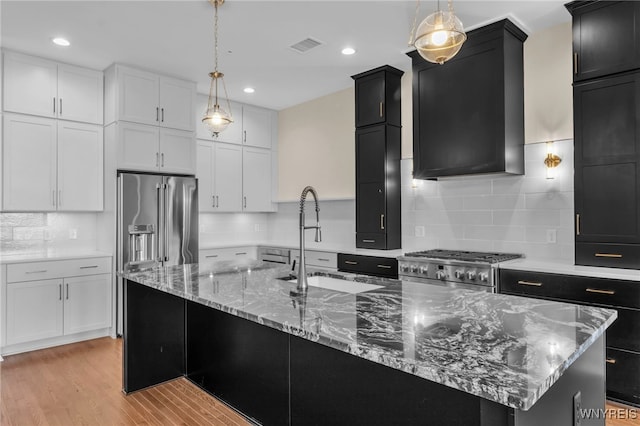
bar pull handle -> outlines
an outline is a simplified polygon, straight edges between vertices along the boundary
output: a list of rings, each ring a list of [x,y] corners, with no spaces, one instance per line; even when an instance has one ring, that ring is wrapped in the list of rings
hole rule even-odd
[[[574,74],[578,74],[578,53],[576,52],[575,51],[573,56],[574,62]]]
[[[595,253],[594,255],[595,257],[612,258],[622,258],[623,256],[622,254],[612,253]]]
[[[220,207],[219,206],[219,196],[216,195],[216,208]]]
[[[62,284],[59,284],[59,299],[61,302],[62,298]]]
[[[62,116],[63,112],[63,102],[61,97],[59,100],[59,115]]]
[[[164,153],[161,153],[161,167],[164,167]]]
[[[164,108],[161,108],[161,122],[164,122]]]
[[[345,260],[345,263],[348,264],[352,265],[356,265],[359,263],[355,261]]]
[[[24,273],[27,274],[31,274],[40,273],[44,273],[48,271],[46,270],[37,270],[35,271],[28,271]]]
[[[580,232],[580,214],[576,214],[576,235],[580,236],[578,235],[582,234]]]
[[[389,265],[378,264],[377,267],[380,268],[386,269],[390,269],[393,267]]]
[[[235,255],[238,256],[246,255],[248,253],[244,252],[236,252]]]
[[[159,252],[160,246],[159,238],[160,232],[159,226],[161,222],[161,184],[156,184],[156,197],[157,219],[158,217],[157,227],[158,237],[155,238],[155,242],[156,260],[161,263],[162,260]]]
[[[519,280],[517,283],[521,285],[533,286],[538,287],[540,287],[544,284],[540,282],[535,282],[523,280]]]
[[[92,265],[88,266],[82,266],[78,269],[89,269],[98,268],[98,265]]]
[[[160,153],[156,152],[156,167],[159,167],[159,154]]]
[[[384,104],[382,100],[379,104],[379,115],[382,119],[384,111],[384,106],[383,106]]]
[[[320,261],[325,262],[330,262],[330,259],[324,258],[319,258],[316,260]]]
[[[66,300],[69,300],[69,285],[67,282],[66,287]]]
[[[247,206],[247,198],[245,195],[243,198],[244,202],[243,200],[243,207],[246,208]]]
[[[156,107],[156,121],[159,121],[159,107]]]
[[[590,293],[604,294],[609,295],[614,295],[616,291],[612,290],[606,290],[590,288],[587,288],[586,291]]]
[[[382,230],[386,229],[384,227],[384,214],[381,214],[380,217],[380,226],[381,230]]]
[[[218,257],[218,255],[206,255],[205,258],[214,258]]]
[[[56,99],[57,98],[53,97],[53,112],[54,116],[56,112]]]
[[[606,358],[606,363],[611,364],[616,364],[616,359],[612,358]]]
[[[212,207],[216,208],[214,207],[216,206],[215,204],[215,195],[212,195]]]
[[[245,129],[243,132],[243,142],[246,143],[247,137],[247,133]]]
[[[373,239],[363,239],[362,242],[367,243],[375,243],[375,240]]]
[[[167,218],[168,214],[167,197],[168,188],[167,184],[163,184],[164,195],[163,198],[165,211],[164,212],[164,240],[163,253],[165,262],[170,260],[168,254],[168,240],[169,230],[167,224],[171,222]]]

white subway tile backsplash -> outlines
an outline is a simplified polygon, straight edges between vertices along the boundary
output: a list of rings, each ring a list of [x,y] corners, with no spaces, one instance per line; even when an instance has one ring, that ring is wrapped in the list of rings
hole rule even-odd
[[[549,191],[544,193],[533,193],[525,194],[526,210],[573,210],[573,206],[574,202],[573,193]]]

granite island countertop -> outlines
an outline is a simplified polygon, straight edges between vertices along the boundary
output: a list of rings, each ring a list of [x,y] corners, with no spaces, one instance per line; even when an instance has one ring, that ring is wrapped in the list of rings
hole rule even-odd
[[[466,290],[395,280],[349,275],[347,279],[381,286],[373,290],[352,294],[310,286],[305,296],[295,294],[295,284],[277,278],[290,274],[289,268],[256,262],[216,262],[208,264],[189,264],[120,275],[127,279],[339,350],[517,409],[529,410],[583,352],[605,332],[617,316],[616,310]]]

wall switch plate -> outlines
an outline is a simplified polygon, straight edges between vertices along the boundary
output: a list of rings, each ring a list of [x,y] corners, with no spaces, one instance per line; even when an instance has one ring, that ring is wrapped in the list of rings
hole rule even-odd
[[[582,414],[581,396],[581,392],[579,390],[573,397],[573,409],[574,415],[573,422],[573,426],[581,426]]]
[[[424,237],[425,235],[425,227],[423,226],[415,226],[415,237]]]
[[[546,232],[546,242],[549,243],[556,243],[557,241],[557,233],[556,229],[547,229]]]
[[[77,239],[77,229],[70,229],[69,232],[69,239]]]

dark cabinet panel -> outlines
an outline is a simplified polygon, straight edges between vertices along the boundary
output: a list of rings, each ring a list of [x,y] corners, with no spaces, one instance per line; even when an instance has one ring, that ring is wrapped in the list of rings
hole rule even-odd
[[[566,5],[573,17],[574,82],[617,73],[640,68],[640,2],[634,1],[576,1]]]
[[[524,167],[524,96],[522,43],[527,36],[507,19],[488,26],[469,32],[467,41],[458,55],[443,65],[427,63],[415,52],[410,52],[413,62],[414,177],[424,179],[471,174],[494,173],[523,174]]]
[[[404,72],[388,66],[383,66],[351,77],[355,79],[356,111],[356,127],[360,127],[383,123],[401,126],[400,102],[400,78]]]
[[[357,203],[356,210],[356,215],[357,219],[356,226],[356,232],[361,233],[384,233],[385,229],[385,217],[386,209],[384,180],[383,182],[365,183],[358,183],[357,188],[356,197],[361,200]]]
[[[607,347],[607,367],[606,371],[607,381],[607,397],[626,403],[630,403],[640,407],[640,378],[640,354],[633,352],[618,350]]]
[[[340,271],[370,275],[391,278],[398,278],[398,261],[394,258],[390,258],[374,256],[355,255],[351,254],[338,253],[338,270]]]
[[[640,243],[640,73],[632,73],[576,84],[574,88],[575,171],[576,253],[576,264],[633,268],[640,267],[640,257],[632,245]],[[600,250],[595,243],[604,245]]]
[[[384,186],[386,175],[385,167],[386,155],[386,139],[387,135],[385,126],[375,126],[356,130],[356,175],[358,183],[363,183],[380,182]]]

